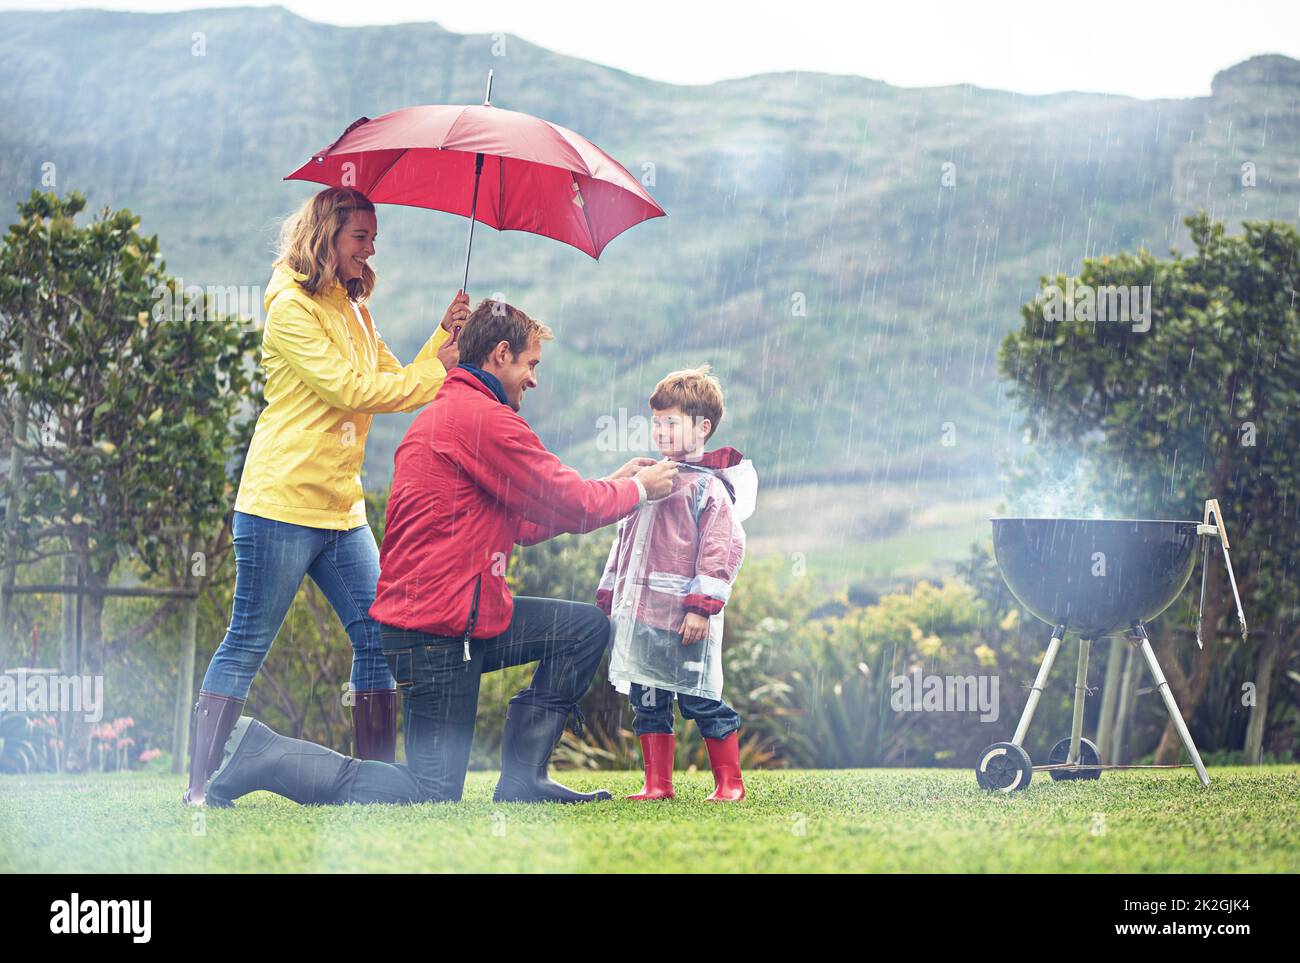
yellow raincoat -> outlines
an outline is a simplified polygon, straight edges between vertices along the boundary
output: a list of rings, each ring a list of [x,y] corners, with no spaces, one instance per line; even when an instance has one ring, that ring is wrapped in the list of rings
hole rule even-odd
[[[374,413],[409,411],[431,402],[447,377],[436,351],[451,335],[440,325],[410,365],[402,366],[382,340],[365,305],[352,305],[341,285],[312,297],[299,284],[306,276],[278,266],[263,297],[266,310],[261,362],[266,372],[266,407],[259,417],[246,459],[235,506],[236,510],[274,520],[318,528],[345,530],[367,524],[360,474],[368,431]]]

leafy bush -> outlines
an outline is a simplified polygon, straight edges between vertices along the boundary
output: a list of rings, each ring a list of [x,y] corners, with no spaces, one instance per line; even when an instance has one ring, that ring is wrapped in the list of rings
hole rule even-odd
[[[27,714],[0,710],[0,773],[15,774],[27,774],[37,772],[54,771],[57,765],[56,747],[51,744],[54,738],[52,717],[35,717]]]

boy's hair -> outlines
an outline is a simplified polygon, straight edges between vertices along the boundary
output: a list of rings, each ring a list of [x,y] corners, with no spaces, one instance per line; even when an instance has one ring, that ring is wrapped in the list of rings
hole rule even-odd
[[[553,334],[548,326],[531,318],[521,310],[505,302],[487,298],[480,302],[469,316],[459,335],[459,356],[461,361],[479,367],[487,358],[501,341],[507,341],[514,359],[527,348],[533,336],[543,340],[553,340]]]
[[[693,369],[683,369],[670,373],[657,384],[649,402],[652,409],[663,410],[679,406],[684,413],[693,418],[708,418],[711,423],[709,438],[716,430],[724,414],[724,401],[722,388],[719,379],[711,373],[711,366],[707,363]]]

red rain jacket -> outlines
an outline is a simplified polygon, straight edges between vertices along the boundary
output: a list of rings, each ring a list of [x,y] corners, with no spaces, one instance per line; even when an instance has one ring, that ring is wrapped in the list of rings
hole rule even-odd
[[[745,554],[745,534],[731,508],[737,494],[729,488],[729,469],[736,469],[749,483],[754,477],[753,468],[733,446],[706,453],[699,461],[690,464],[677,476],[672,493],[654,506],[651,537],[645,539],[647,558],[632,558],[638,529],[648,512],[637,512],[621,525],[595,596],[597,606],[610,615],[615,585],[620,579],[645,583],[645,592],[625,592],[628,600],[635,594],[640,597],[639,611],[623,614],[659,629],[679,631],[684,610],[709,617],[722,611]],[[716,472],[715,476],[690,470],[691,465]]]
[[[513,614],[513,600],[504,578],[514,544],[531,545],[564,532],[585,533],[610,524],[638,507],[640,488],[630,476],[616,481],[584,480],[547,450],[525,420],[469,371],[455,367],[433,401],[416,418],[396,451],[392,492],[388,502],[376,597],[369,614],[384,625],[443,636],[489,638],[506,630]]]

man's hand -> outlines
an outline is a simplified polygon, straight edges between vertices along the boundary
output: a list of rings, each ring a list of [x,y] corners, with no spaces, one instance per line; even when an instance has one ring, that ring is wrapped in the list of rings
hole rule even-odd
[[[445,311],[441,324],[442,328],[453,334],[452,343],[456,341],[460,329],[464,325],[470,313],[469,304],[469,296],[464,291],[459,291]]]
[[[672,493],[674,480],[679,470],[676,463],[666,458],[661,461],[655,463],[636,472],[634,477],[640,480],[646,490],[648,500],[658,500]]]
[[[459,362],[459,347],[454,339],[446,342],[438,349],[437,356],[446,371],[450,372]]]
[[[626,477],[630,477],[636,474],[640,468],[655,464],[655,459],[648,457],[637,457],[630,460],[621,467],[614,473],[602,480],[612,481]]]
[[[702,641],[708,636],[709,618],[694,612],[687,612],[680,627],[683,645],[693,645]]]

